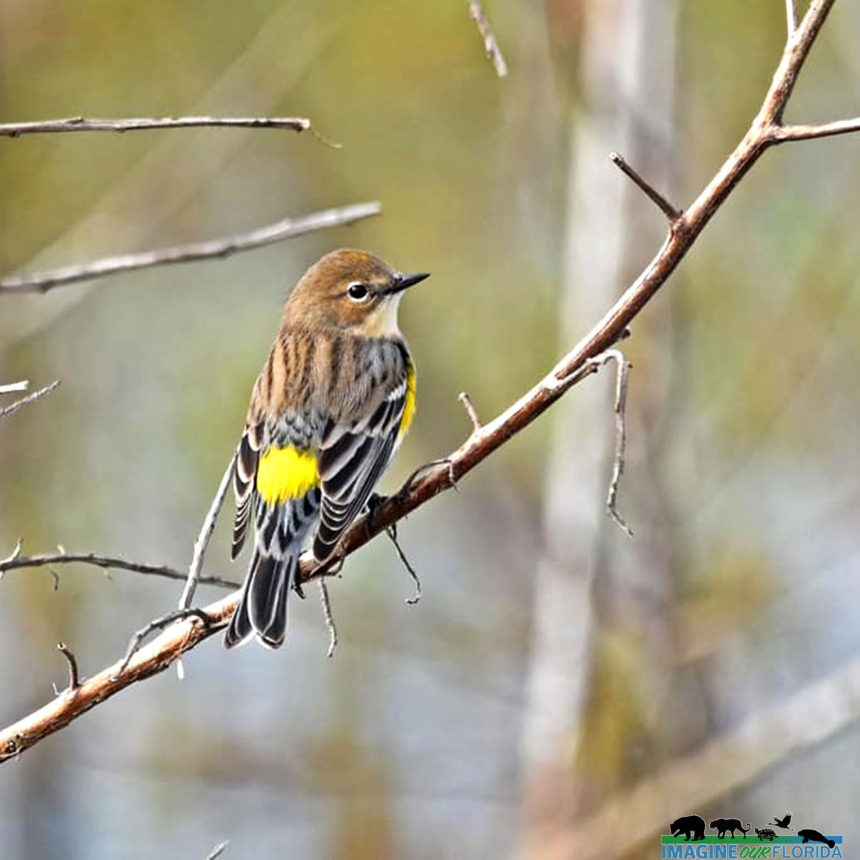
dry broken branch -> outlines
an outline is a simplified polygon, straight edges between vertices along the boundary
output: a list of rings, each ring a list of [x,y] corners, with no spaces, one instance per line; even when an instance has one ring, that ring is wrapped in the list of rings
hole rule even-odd
[[[297,236],[324,229],[347,225],[381,213],[381,204],[374,201],[325,210],[299,217],[287,218],[250,231],[212,240],[169,247],[143,252],[118,255],[28,275],[10,276],[0,279],[0,295],[15,293],[42,293],[59,286],[134,270],[169,264],[182,263],[225,257]]]
[[[483,41],[487,56],[492,62],[498,77],[505,77],[507,73],[507,66],[500,48],[479,0],[470,0],[469,6],[471,18],[475,21]]]
[[[0,419],[12,414],[22,407],[40,399],[50,393],[60,385],[59,379],[46,386],[34,392],[27,396],[16,401],[0,410]]]
[[[447,457],[420,471],[394,495],[379,505],[370,518],[363,516],[349,529],[341,544],[341,553],[346,556],[455,483],[543,413],[589,371],[588,362],[612,347],[647,303],[664,284],[727,197],[765,151],[775,143],[785,107],[802,66],[835,0],[813,0],[804,18],[787,44],[761,108],[746,134],[702,192],[672,226],[659,252],[635,281],[584,338],[556,364],[552,371],[496,418],[470,434],[467,440]],[[121,690],[164,669],[197,644],[226,625],[237,605],[238,593],[203,608],[208,623],[190,617],[173,624],[148,645],[137,651],[124,669],[121,660],[81,684],[74,698],[57,698],[0,733],[0,760],[8,760]],[[298,578],[303,582],[326,575],[328,566],[317,567],[305,559]]]
[[[0,578],[7,571],[30,568],[49,567],[70,564],[82,564],[107,569],[119,569],[146,575],[182,581],[186,581],[187,573],[166,565],[154,565],[125,560],[119,557],[98,555],[93,553],[73,553],[63,552],[26,556],[20,555],[20,541],[15,552],[7,558],[0,561]],[[210,576],[197,578],[198,583],[233,589],[239,587],[239,583],[223,578]]]
[[[0,124],[0,137],[16,138],[24,135],[78,132],[107,132],[124,133],[129,131],[205,127],[253,128],[283,130],[300,132],[311,129],[311,122],[308,118],[260,117],[213,117],[203,116],[109,119],[77,116],[50,120]]]

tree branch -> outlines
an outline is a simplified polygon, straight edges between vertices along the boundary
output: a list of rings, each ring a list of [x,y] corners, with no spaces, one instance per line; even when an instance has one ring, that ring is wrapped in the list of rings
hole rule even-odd
[[[793,36],[797,28],[798,22],[798,16],[796,0],[785,0],[787,25],[787,34],[789,39]]]
[[[807,140],[852,133],[860,131],[860,117],[826,123],[816,124],[779,126],[773,129],[772,136],[774,143],[778,143]]]
[[[339,557],[349,555],[375,536],[445,490],[535,420],[575,384],[591,372],[587,362],[613,346],[631,322],[667,280],[718,209],[766,149],[775,142],[773,135],[799,72],[834,0],[812,0],[809,10],[785,50],[761,108],[744,137],[692,205],[679,217],[654,259],[597,324],[540,382],[489,423],[473,431],[462,445],[443,460],[421,471],[375,510],[371,519],[364,515],[348,530],[341,544]],[[238,602],[237,592],[203,608],[208,624],[197,618],[186,618],[173,624],[152,642],[134,654],[125,669],[121,660],[81,684],[74,698],[58,698],[0,732],[0,761],[10,759],[124,688],[163,670],[188,650],[226,626]],[[299,580],[303,582],[326,575],[333,562],[317,568],[306,557],[301,566]]]
[[[610,160],[643,191],[656,206],[664,213],[671,225],[675,224],[683,213],[672,204],[634,169],[626,161],[622,156],[614,152],[610,154]]]
[[[0,295],[14,293],[42,293],[59,286],[134,270],[162,265],[220,258],[319,230],[346,225],[381,214],[381,203],[367,202],[322,211],[294,218],[287,218],[250,231],[216,239],[137,253],[124,254],[29,275],[9,276],[0,280]]]
[[[112,556],[103,556],[92,553],[68,553],[44,554],[29,556],[20,556],[20,542],[12,555],[0,562],[0,578],[8,571],[19,569],[56,566],[66,564],[83,564],[106,569],[119,569],[147,575],[182,581],[186,581],[187,573],[166,565],[154,565],[135,562]],[[238,588],[240,583],[219,577],[198,577],[198,583],[233,589]]]
[[[507,75],[507,66],[503,55],[479,0],[470,0],[469,6],[471,18],[475,21],[484,44],[486,55],[492,62],[498,77],[502,78]]]
[[[26,405],[40,399],[50,393],[61,384],[59,378],[44,388],[38,390],[27,396],[16,401],[0,410],[0,418],[6,417]]]
[[[207,581],[201,578],[201,574],[204,556],[214,530],[218,516],[232,479],[236,455],[233,455],[223,475],[215,496],[205,518],[194,546],[192,560],[188,570],[186,582],[177,607],[181,610],[190,608],[198,582]]]
[[[88,118],[77,116],[66,118],[40,121],[0,124],[0,137],[16,138],[24,135],[78,132],[107,132],[124,133],[129,131],[205,127],[259,128],[264,129],[289,130],[300,132],[311,129],[311,122],[308,118],[260,117],[220,117],[194,116],[171,118],[130,118],[120,119]]]

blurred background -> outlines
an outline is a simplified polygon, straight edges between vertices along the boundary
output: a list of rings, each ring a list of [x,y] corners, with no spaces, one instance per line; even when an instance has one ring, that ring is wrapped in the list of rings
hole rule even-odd
[[[425,584],[421,604],[403,605],[412,587],[387,540],[377,540],[351,558],[330,591],[342,642],[331,661],[317,595],[292,603],[289,646],[275,654],[253,646],[228,654],[212,639],[186,657],[186,681],[169,671],[121,694],[0,769],[0,842],[4,858],[204,858],[218,841],[231,840],[223,856],[332,858],[655,857],[670,820],[690,812],[763,824],[791,809],[794,823],[858,840],[860,636],[860,487],[860,245],[860,140],[847,137],[786,146],[767,155],[724,206],[666,288],[638,319],[624,348],[632,363],[628,462],[618,505],[636,534],[632,542],[602,513],[613,442],[611,371],[586,381],[462,482],[403,522],[399,538]],[[371,249],[398,267],[434,273],[404,304],[400,321],[419,364],[419,415],[383,490],[460,444],[471,427],[456,395],[466,389],[486,420],[511,403],[584,334],[658,249],[663,218],[607,160],[616,149],[682,207],[695,197],[746,129],[769,83],[785,38],[784,3],[737,0],[488,0],[485,7],[510,67],[507,79],[496,78],[464,1],[245,0],[240,6],[195,0],[0,0],[0,121],[72,116],[304,115],[341,150],[293,132],[220,130],[58,135],[0,140],[0,274],[223,235],[329,206],[380,199],[384,216],[210,263],[160,268],[0,302],[0,382],[63,380],[56,393],[0,421],[0,558],[22,537],[25,554],[63,547],[182,567],[239,434],[251,386],[272,340],[287,290],[320,254],[343,245]],[[55,643],[68,642],[87,676],[118,657],[133,631],[176,604],[180,584],[80,566],[8,572],[0,585],[0,720],[5,726],[47,701],[67,675]],[[787,115],[802,122],[856,115],[860,93],[860,6],[839,2],[806,67]],[[207,558],[207,572],[241,579],[247,559],[229,563],[227,508]]]

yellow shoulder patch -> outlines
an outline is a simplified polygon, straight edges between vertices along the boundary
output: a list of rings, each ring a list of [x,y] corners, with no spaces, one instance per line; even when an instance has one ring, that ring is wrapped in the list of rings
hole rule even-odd
[[[280,448],[270,447],[260,458],[257,471],[256,482],[257,491],[266,503],[275,504],[291,499],[300,498],[319,484],[316,454],[308,450],[303,451],[291,446]]]
[[[406,370],[406,393],[404,407],[398,432],[398,439],[402,438],[408,431],[414,417],[416,409],[416,399],[417,377],[413,361],[408,360]]]

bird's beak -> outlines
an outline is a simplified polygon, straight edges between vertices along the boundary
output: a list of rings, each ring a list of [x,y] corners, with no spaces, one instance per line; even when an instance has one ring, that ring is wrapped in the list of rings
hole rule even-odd
[[[386,290],[386,294],[395,294],[405,290],[429,277],[430,273],[423,272],[421,273],[415,273],[398,275],[390,288]]]

